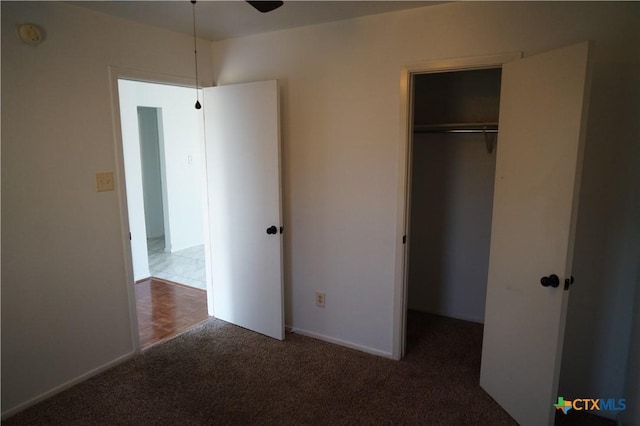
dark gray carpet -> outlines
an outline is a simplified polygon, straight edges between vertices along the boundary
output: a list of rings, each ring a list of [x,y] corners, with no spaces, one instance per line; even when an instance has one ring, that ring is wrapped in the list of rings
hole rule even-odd
[[[4,421],[4,425],[197,425],[220,424],[246,425],[379,424],[464,425],[512,425],[516,423],[478,386],[482,332],[482,325],[432,315],[411,313],[408,325],[408,353],[404,360],[397,362],[294,334],[288,334],[283,343],[212,318],[173,340],[155,346],[136,357],[20,413]]]

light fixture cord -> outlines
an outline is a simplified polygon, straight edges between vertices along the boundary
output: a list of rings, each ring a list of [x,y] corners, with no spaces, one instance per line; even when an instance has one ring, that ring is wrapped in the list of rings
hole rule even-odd
[[[193,28],[194,53],[195,67],[196,90],[196,94],[197,100],[195,106],[196,109],[200,109],[201,107],[199,100],[199,91],[198,68],[197,53],[196,30],[196,23],[195,6],[196,2],[195,0],[191,0],[192,6]]]

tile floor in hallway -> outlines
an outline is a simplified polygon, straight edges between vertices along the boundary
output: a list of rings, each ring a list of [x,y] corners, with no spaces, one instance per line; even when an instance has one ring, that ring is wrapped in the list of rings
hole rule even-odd
[[[164,252],[165,243],[163,237],[158,238],[151,238],[147,240],[147,244],[149,261],[149,267],[151,276],[202,289],[206,289],[204,253],[204,245],[196,246],[170,253]]]

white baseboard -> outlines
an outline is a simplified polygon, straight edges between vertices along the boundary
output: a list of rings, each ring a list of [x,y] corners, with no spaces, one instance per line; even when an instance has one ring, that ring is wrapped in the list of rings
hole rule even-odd
[[[392,354],[389,352],[382,351],[362,345],[339,339],[313,332],[297,328],[293,328],[291,332],[313,338],[324,341],[341,346],[342,346],[357,350],[374,355],[379,356],[390,359],[393,359]]]
[[[25,409],[59,393],[100,373],[133,357],[136,353],[135,350],[116,359],[79,376],[67,382],[22,403],[1,413],[0,418],[3,420]]]

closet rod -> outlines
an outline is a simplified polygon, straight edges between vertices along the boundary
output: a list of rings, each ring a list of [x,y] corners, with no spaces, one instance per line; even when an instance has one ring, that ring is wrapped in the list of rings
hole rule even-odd
[[[418,124],[414,125],[414,132],[417,133],[498,133],[498,123],[492,123],[459,123],[437,124]]]
[[[448,124],[434,124],[422,125],[418,124],[414,125],[414,133],[420,134],[429,133],[480,133],[484,135],[484,137],[487,151],[490,155],[493,151],[493,145],[488,134],[498,134],[498,123],[450,123]]]

